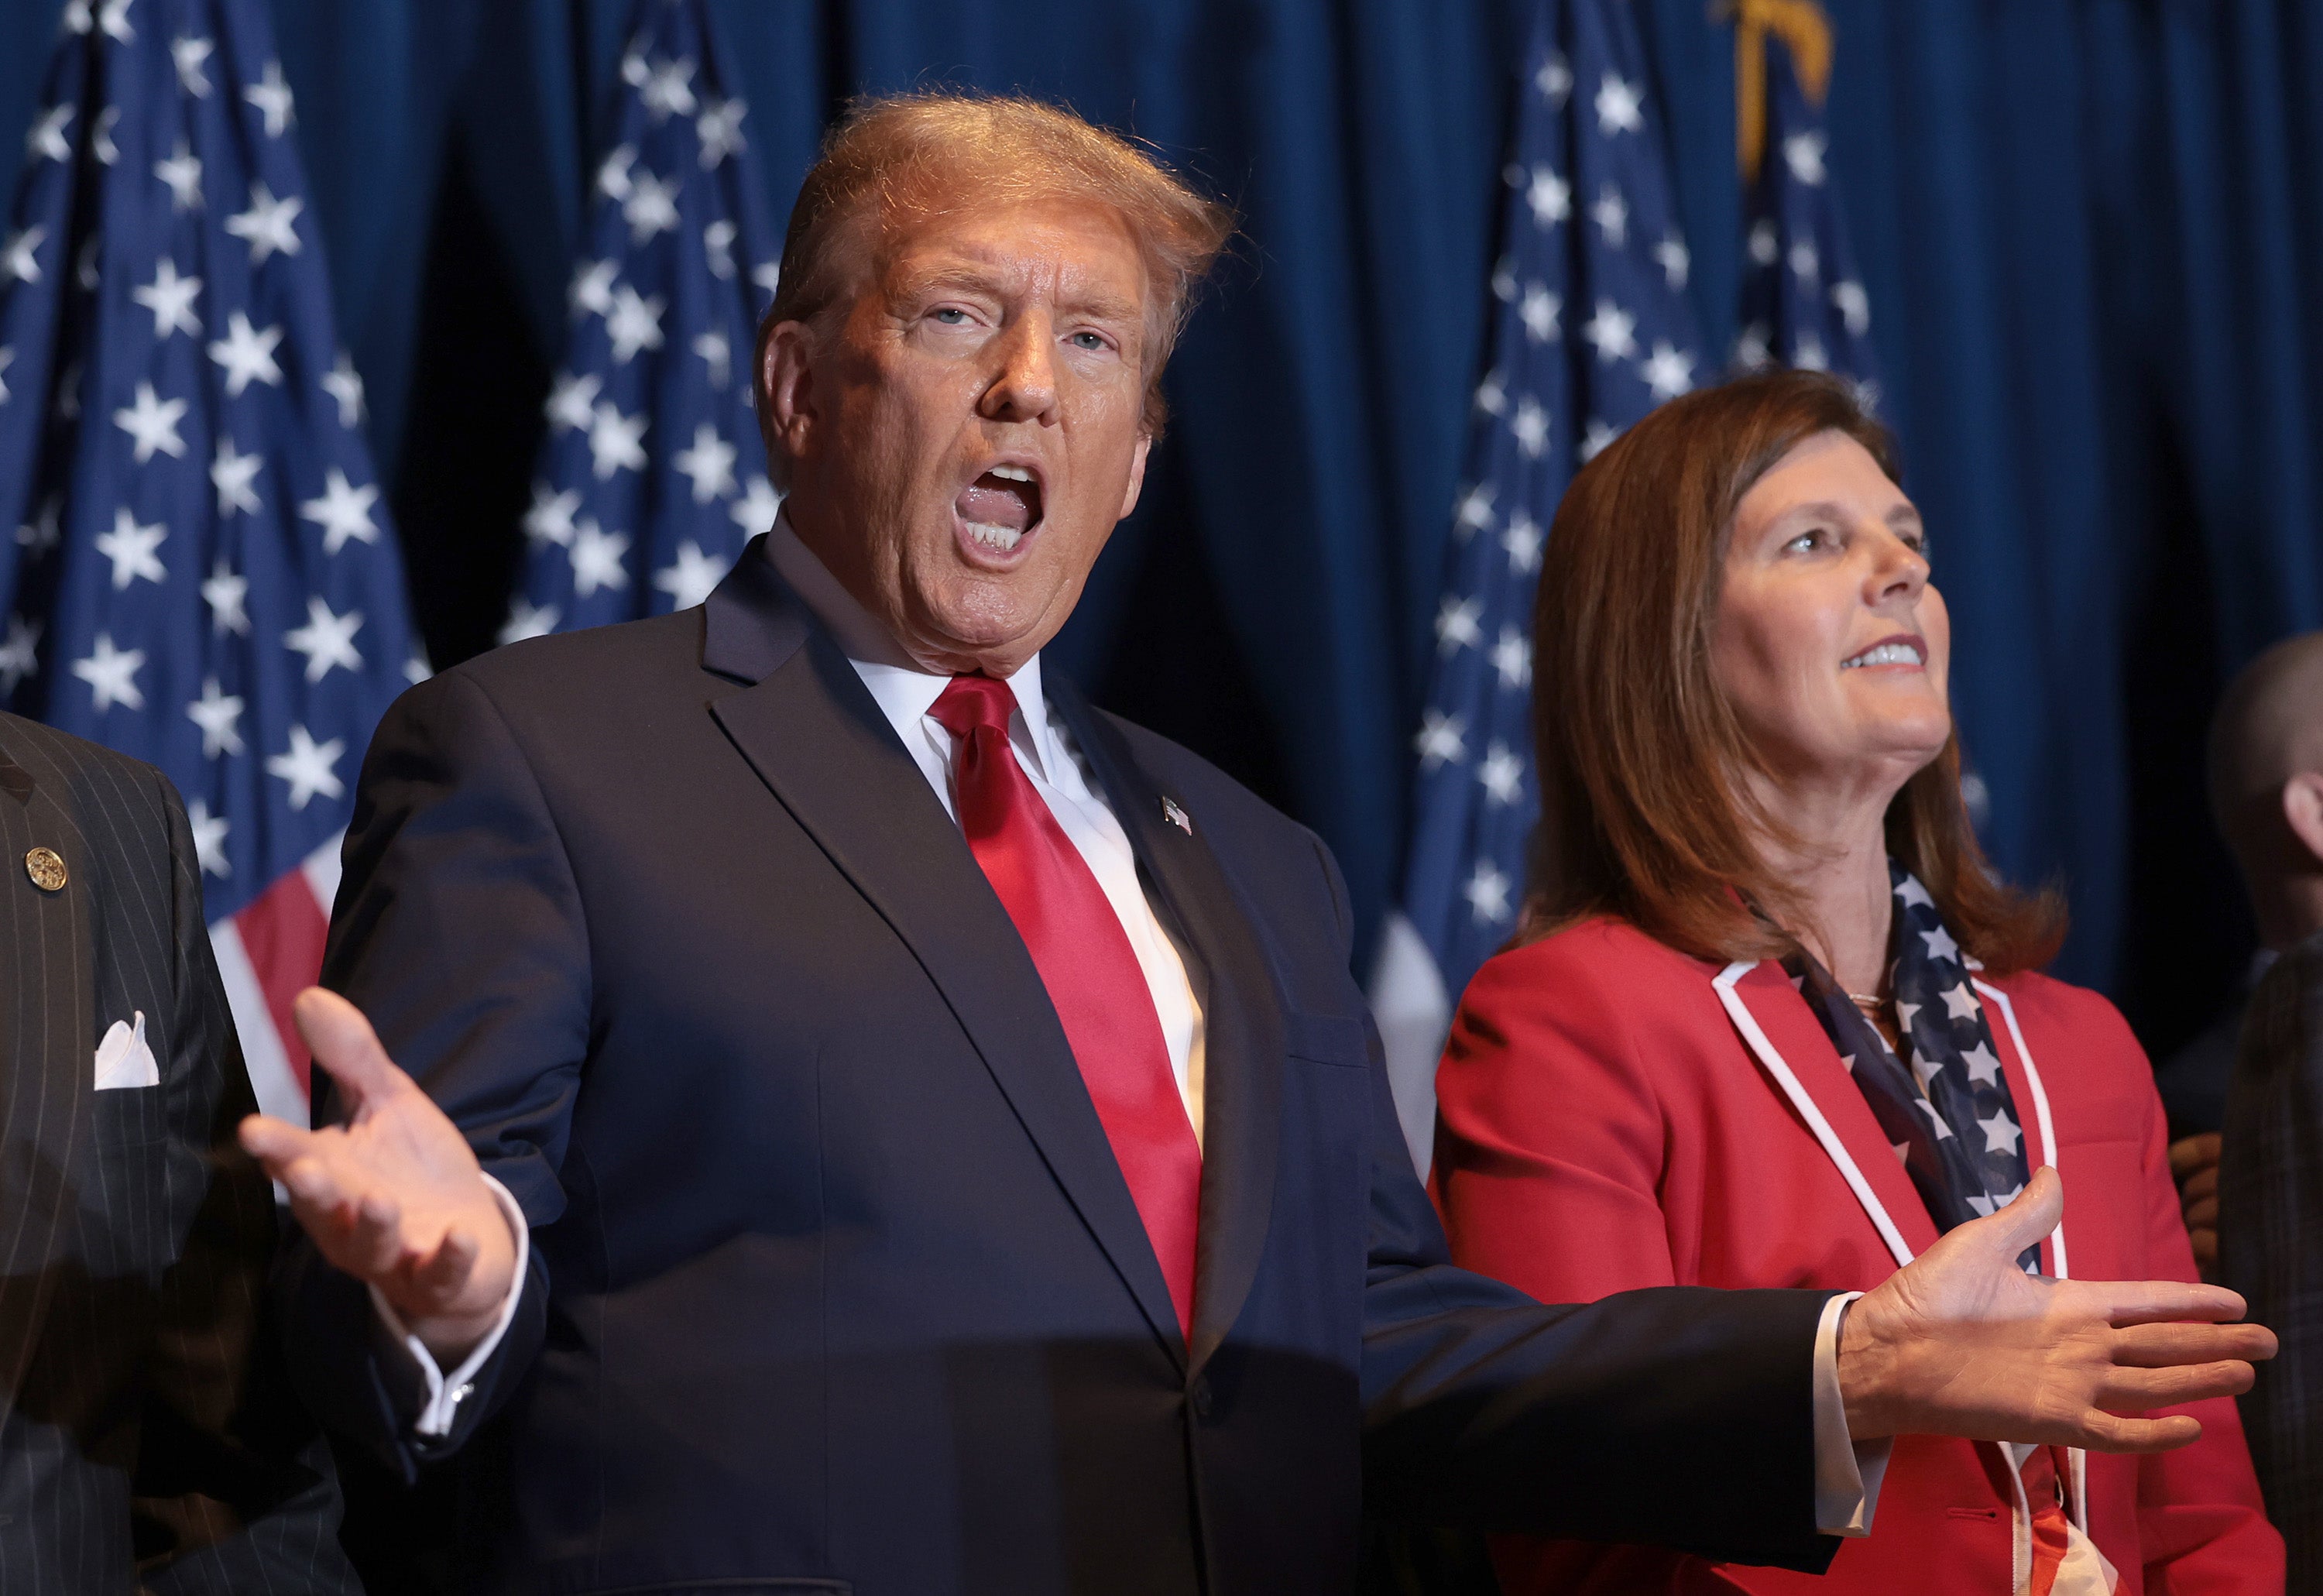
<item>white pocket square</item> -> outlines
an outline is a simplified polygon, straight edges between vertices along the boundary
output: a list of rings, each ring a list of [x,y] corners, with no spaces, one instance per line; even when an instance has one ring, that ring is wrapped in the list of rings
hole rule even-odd
[[[145,1020],[142,1011],[135,1011],[133,1023],[115,1021],[106,1033],[95,1053],[95,1089],[101,1090],[156,1086],[160,1081],[158,1066],[145,1038]]]

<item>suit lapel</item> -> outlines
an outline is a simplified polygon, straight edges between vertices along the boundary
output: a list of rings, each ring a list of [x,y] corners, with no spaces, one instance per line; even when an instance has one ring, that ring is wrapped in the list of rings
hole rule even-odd
[[[1200,988],[1204,1027],[1204,1146],[1192,1361],[1198,1372],[1231,1329],[1254,1280],[1269,1227],[1279,1146],[1283,1031],[1281,1004],[1246,914],[1202,835],[1199,816],[1189,816],[1190,831],[1171,821],[1163,801],[1178,804],[1134,759],[1124,737],[1065,681],[1053,678],[1047,690],[1131,842],[1152,900],[1167,918]]]
[[[1859,1170],[1871,1193],[1914,1257],[1934,1243],[1938,1234],[1916,1189],[1828,1036],[1778,964],[1762,960],[1733,984],[1734,995],[1742,1001],[1768,1041],[1814,1104]],[[1783,1091],[1768,1069],[1769,1090]]]
[[[704,666],[752,684],[713,702],[709,710],[759,777],[912,952],[944,998],[1050,1168],[1173,1356],[1184,1356],[1177,1320],[1159,1264],[1036,967],[969,848],[842,652],[806,616],[755,543],[706,606]]]

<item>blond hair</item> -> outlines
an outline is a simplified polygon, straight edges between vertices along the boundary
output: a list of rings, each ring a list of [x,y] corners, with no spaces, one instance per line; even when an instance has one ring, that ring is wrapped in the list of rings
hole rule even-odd
[[[1158,384],[1201,280],[1235,229],[1229,209],[1201,195],[1138,145],[1061,107],[1028,97],[930,91],[857,99],[831,131],[791,212],[775,300],[758,332],[761,371],[766,343],[776,325],[794,320],[813,325],[831,305],[842,281],[840,246],[867,219],[879,230],[976,205],[1060,198],[1092,201],[1117,211],[1135,239],[1148,278],[1143,428],[1158,437],[1167,416]]]

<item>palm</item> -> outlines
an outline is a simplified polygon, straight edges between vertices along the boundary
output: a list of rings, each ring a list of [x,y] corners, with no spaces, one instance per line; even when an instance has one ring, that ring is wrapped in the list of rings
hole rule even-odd
[[[452,1345],[477,1339],[506,1294],[514,1270],[513,1238],[464,1139],[451,1120],[385,1054],[361,1013],[333,995],[311,989],[300,997],[297,1017],[319,1066],[337,1082],[351,1109],[346,1124],[309,1131],[261,1114],[243,1122],[243,1143],[289,1191],[294,1214],[329,1262],[377,1289],[422,1338]]]
[[[2015,1264],[2018,1252],[2053,1228],[2061,1208],[2061,1187],[2053,1170],[2043,1169],[2020,1197],[1999,1214],[1960,1226],[1853,1307],[1841,1342],[1841,1374],[1851,1430],[1858,1437],[1917,1432],[2127,1451],[2153,1450],[2189,1443],[2200,1434],[2199,1422],[2183,1414],[2158,1419],[2122,1417],[2248,1389],[2251,1360],[2272,1356],[2274,1338],[2263,1327],[2220,1322],[2240,1318],[2244,1303],[2230,1291],[2173,1282],[2081,1282],[2028,1276]]]

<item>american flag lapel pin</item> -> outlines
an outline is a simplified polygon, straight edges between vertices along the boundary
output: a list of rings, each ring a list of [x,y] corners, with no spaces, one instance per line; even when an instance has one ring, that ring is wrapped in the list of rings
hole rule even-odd
[[[1190,837],[1192,830],[1190,820],[1183,807],[1173,798],[1164,796],[1162,800],[1162,811],[1166,821]]]

